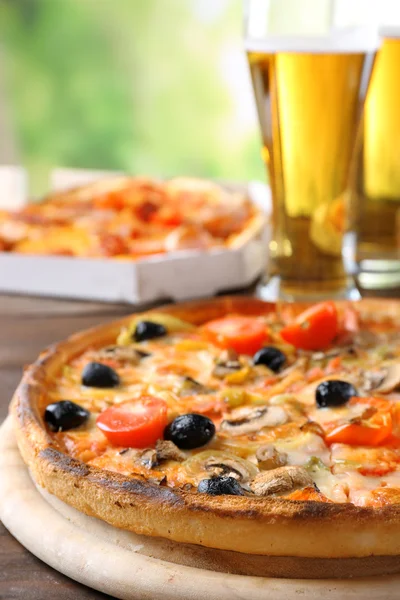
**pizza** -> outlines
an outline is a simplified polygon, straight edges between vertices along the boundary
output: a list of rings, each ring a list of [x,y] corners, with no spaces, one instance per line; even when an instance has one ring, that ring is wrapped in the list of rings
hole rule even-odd
[[[400,303],[393,301],[366,299],[356,303],[327,301],[313,305],[268,303],[252,298],[225,297],[155,309],[75,335],[47,350],[26,371],[11,406],[19,449],[37,484],[84,513],[101,519],[114,526],[141,534],[242,554],[244,562],[252,557],[306,559],[305,577],[320,560],[349,561],[351,575],[400,571],[400,393]]]
[[[264,220],[261,212],[249,199],[246,194],[235,191],[208,181],[181,177],[163,181],[145,178],[120,177],[94,183],[66,192],[53,194],[40,203],[28,205],[17,211],[0,211],[0,251],[34,255],[49,255],[127,259],[136,260],[152,256],[184,250],[206,250],[214,248],[236,247],[262,228]]]

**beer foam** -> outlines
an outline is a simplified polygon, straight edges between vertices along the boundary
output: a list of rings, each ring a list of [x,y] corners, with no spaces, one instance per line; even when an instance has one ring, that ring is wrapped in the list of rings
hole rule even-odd
[[[391,39],[395,39],[399,38],[400,40],[400,26],[383,26],[379,28],[379,35],[383,38]]]
[[[245,49],[248,51],[271,54],[282,53],[302,53],[333,54],[338,53],[349,54],[374,52],[379,49],[382,42],[382,29],[378,32],[377,28],[349,28],[335,32],[333,29],[329,34],[322,36],[286,36],[271,34],[262,39],[251,38],[251,37],[245,39]],[[395,30],[400,34],[400,29]]]

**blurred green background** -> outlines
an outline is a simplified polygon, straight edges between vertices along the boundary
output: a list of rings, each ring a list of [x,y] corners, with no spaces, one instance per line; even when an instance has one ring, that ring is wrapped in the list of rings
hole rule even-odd
[[[242,0],[0,0],[0,162],[21,163],[28,169],[35,195],[46,191],[50,168],[57,166],[118,170],[139,174],[174,176],[182,174],[240,180],[265,177],[260,154],[261,146],[248,71],[242,44]]]

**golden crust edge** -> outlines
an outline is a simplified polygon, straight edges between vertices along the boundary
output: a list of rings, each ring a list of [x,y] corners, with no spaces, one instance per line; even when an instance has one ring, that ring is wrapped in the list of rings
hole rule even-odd
[[[244,553],[280,557],[339,558],[400,555],[400,505],[377,508],[303,501],[233,497],[209,497],[161,487],[87,465],[62,454],[46,431],[35,407],[46,377],[57,371],[60,364],[80,351],[89,343],[109,343],[121,326],[130,322],[132,315],[118,321],[76,334],[45,351],[26,371],[10,405],[19,448],[37,483],[62,500],[86,514],[100,518],[114,526],[141,534],[163,537],[175,541],[202,545],[207,547]],[[155,309],[146,313],[163,311],[196,324],[233,312],[252,314],[274,310],[274,305],[251,298],[237,296],[192,302]],[[400,314],[400,302],[379,300],[379,307],[384,301],[386,309]],[[364,307],[375,308],[377,300],[362,300]]]

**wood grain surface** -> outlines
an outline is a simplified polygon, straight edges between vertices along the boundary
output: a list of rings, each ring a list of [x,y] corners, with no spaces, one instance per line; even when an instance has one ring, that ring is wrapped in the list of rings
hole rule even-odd
[[[115,319],[133,311],[132,307],[125,306],[8,296],[0,296],[0,424],[7,415],[9,401],[21,377],[23,366],[33,361],[43,348],[79,330]],[[0,523],[0,599],[46,600],[99,599],[105,600],[111,597],[92,590],[73,581],[54,570],[36,558],[21,546]]]

